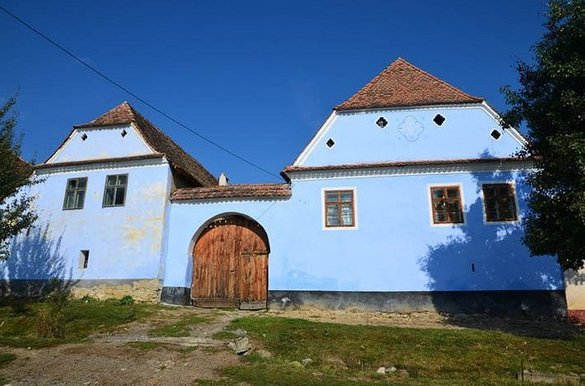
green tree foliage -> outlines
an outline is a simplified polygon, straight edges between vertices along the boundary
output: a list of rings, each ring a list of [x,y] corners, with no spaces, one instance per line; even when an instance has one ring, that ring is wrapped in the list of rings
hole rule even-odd
[[[523,151],[524,155],[534,158],[537,170],[530,175],[529,182],[533,189],[529,197],[529,213],[526,219],[524,243],[529,247],[533,255],[555,255],[564,269],[578,269],[584,266],[585,252],[585,0],[553,0],[548,5],[547,33],[533,48],[535,59],[533,66],[522,62],[517,64],[517,70],[520,76],[520,87],[517,91],[506,87],[502,90],[511,108],[504,116],[505,123],[515,126],[525,123],[529,130],[529,143]]]
[[[11,110],[16,102],[16,98],[12,97],[0,107],[0,259],[8,256],[8,244],[11,238],[32,224],[37,219],[32,204],[33,198],[26,194],[26,187],[34,183],[32,176],[32,165],[20,159],[20,139],[15,135],[16,117]]]

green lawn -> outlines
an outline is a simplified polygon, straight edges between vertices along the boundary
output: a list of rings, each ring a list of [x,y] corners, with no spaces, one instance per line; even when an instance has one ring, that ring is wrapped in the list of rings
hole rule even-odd
[[[233,321],[228,329],[245,329],[255,344],[269,350],[274,356],[269,359],[263,359],[254,354],[246,358],[241,365],[227,369],[224,374],[235,384],[242,382],[253,384],[357,384],[370,383],[459,385],[464,384],[516,384],[515,375],[523,365],[525,369],[564,374],[574,373],[580,374],[585,372],[585,336],[582,331],[575,332],[573,338],[563,340],[524,337],[500,332],[476,330],[418,329],[375,326],[360,326],[312,322],[304,320],[278,317],[249,317]],[[398,370],[392,374],[378,375],[375,370],[380,366],[395,366]],[[305,367],[293,367],[288,363],[310,358],[315,362]],[[399,369],[406,369],[407,375]]]
[[[119,300],[114,299],[106,301],[96,301],[70,300],[59,314],[61,333],[59,338],[47,338],[39,334],[39,325],[43,322],[42,317],[46,315],[50,305],[45,302],[16,298],[0,298],[0,345],[6,346],[38,348],[66,342],[80,342],[87,338],[90,334],[101,331],[106,331],[122,324],[144,318],[153,312],[156,306],[145,304],[125,304]]]

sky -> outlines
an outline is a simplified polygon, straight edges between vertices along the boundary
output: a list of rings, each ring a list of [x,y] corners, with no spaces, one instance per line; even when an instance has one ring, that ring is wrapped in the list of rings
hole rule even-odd
[[[98,76],[32,32],[0,10],[0,103],[17,94],[18,127],[24,134],[22,149],[24,159],[44,162],[69,134],[73,125],[88,122],[126,100],[217,176],[224,171],[233,183],[283,182],[278,175],[283,168],[293,162],[335,106],[348,98],[399,56],[471,95],[483,97],[498,111],[506,111],[506,104],[499,90],[502,85],[519,86],[514,64],[520,61],[532,62],[531,48],[544,34],[546,3],[540,0],[496,0],[485,2],[463,0],[309,1],[95,1],[30,1],[0,0],[0,5],[24,20],[92,66],[155,106],[199,133],[271,173],[257,169],[212,146]]]

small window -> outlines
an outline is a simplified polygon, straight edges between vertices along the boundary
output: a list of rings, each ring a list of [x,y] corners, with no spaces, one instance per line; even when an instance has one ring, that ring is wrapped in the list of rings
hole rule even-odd
[[[121,136],[124,137],[127,135],[127,132],[124,128],[121,132]]]
[[[517,215],[515,193],[513,185],[508,183],[500,183],[496,184],[482,184],[485,216],[487,222],[496,222],[515,221],[518,219]]]
[[[501,136],[501,132],[495,129],[489,134],[496,140],[498,140]]]
[[[443,124],[446,119],[445,117],[440,114],[437,114],[433,119],[434,123],[440,126]]]
[[[351,190],[343,190],[341,191],[325,191],[325,221],[326,227],[352,227],[355,225],[354,192]]]
[[[125,174],[121,175],[111,175],[106,177],[106,181],[103,202],[103,207],[109,207],[124,206],[125,202],[125,198],[127,187],[127,182],[128,176]]]
[[[88,137],[89,136],[85,133],[84,132],[81,136],[81,138],[84,142]]]
[[[380,117],[376,122],[377,125],[381,128],[383,128],[387,126],[388,122],[384,117]]]
[[[431,187],[432,212],[433,216],[433,224],[455,224],[464,222],[463,217],[461,195],[459,186],[441,186],[439,187]]]
[[[88,268],[89,258],[89,250],[82,250],[80,251],[79,264],[79,269],[86,269]]]
[[[327,147],[332,148],[335,144],[334,140],[330,138],[326,143]]]
[[[87,184],[87,177],[80,178],[68,179],[66,187],[63,209],[65,210],[82,209],[84,205],[84,201]]]

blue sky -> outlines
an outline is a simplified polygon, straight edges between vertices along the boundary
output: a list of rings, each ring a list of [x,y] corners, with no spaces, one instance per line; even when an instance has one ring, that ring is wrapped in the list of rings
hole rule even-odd
[[[518,85],[514,64],[518,60],[531,61],[530,47],[544,34],[545,2],[532,0],[478,2],[462,1],[271,1],[267,2],[221,1],[12,1],[0,0],[0,4],[61,44],[81,58],[162,110],[225,147],[276,174],[293,161],[334,107],[350,96],[399,56],[474,96],[483,96],[497,110],[505,110],[505,103],[498,89],[505,84]],[[279,182],[278,178],[253,168],[211,146],[95,75],[0,11],[0,102],[18,92],[19,128],[24,132],[23,153],[25,158],[43,162],[69,133],[73,124],[84,123],[127,100],[216,175],[225,171],[233,183]]]

